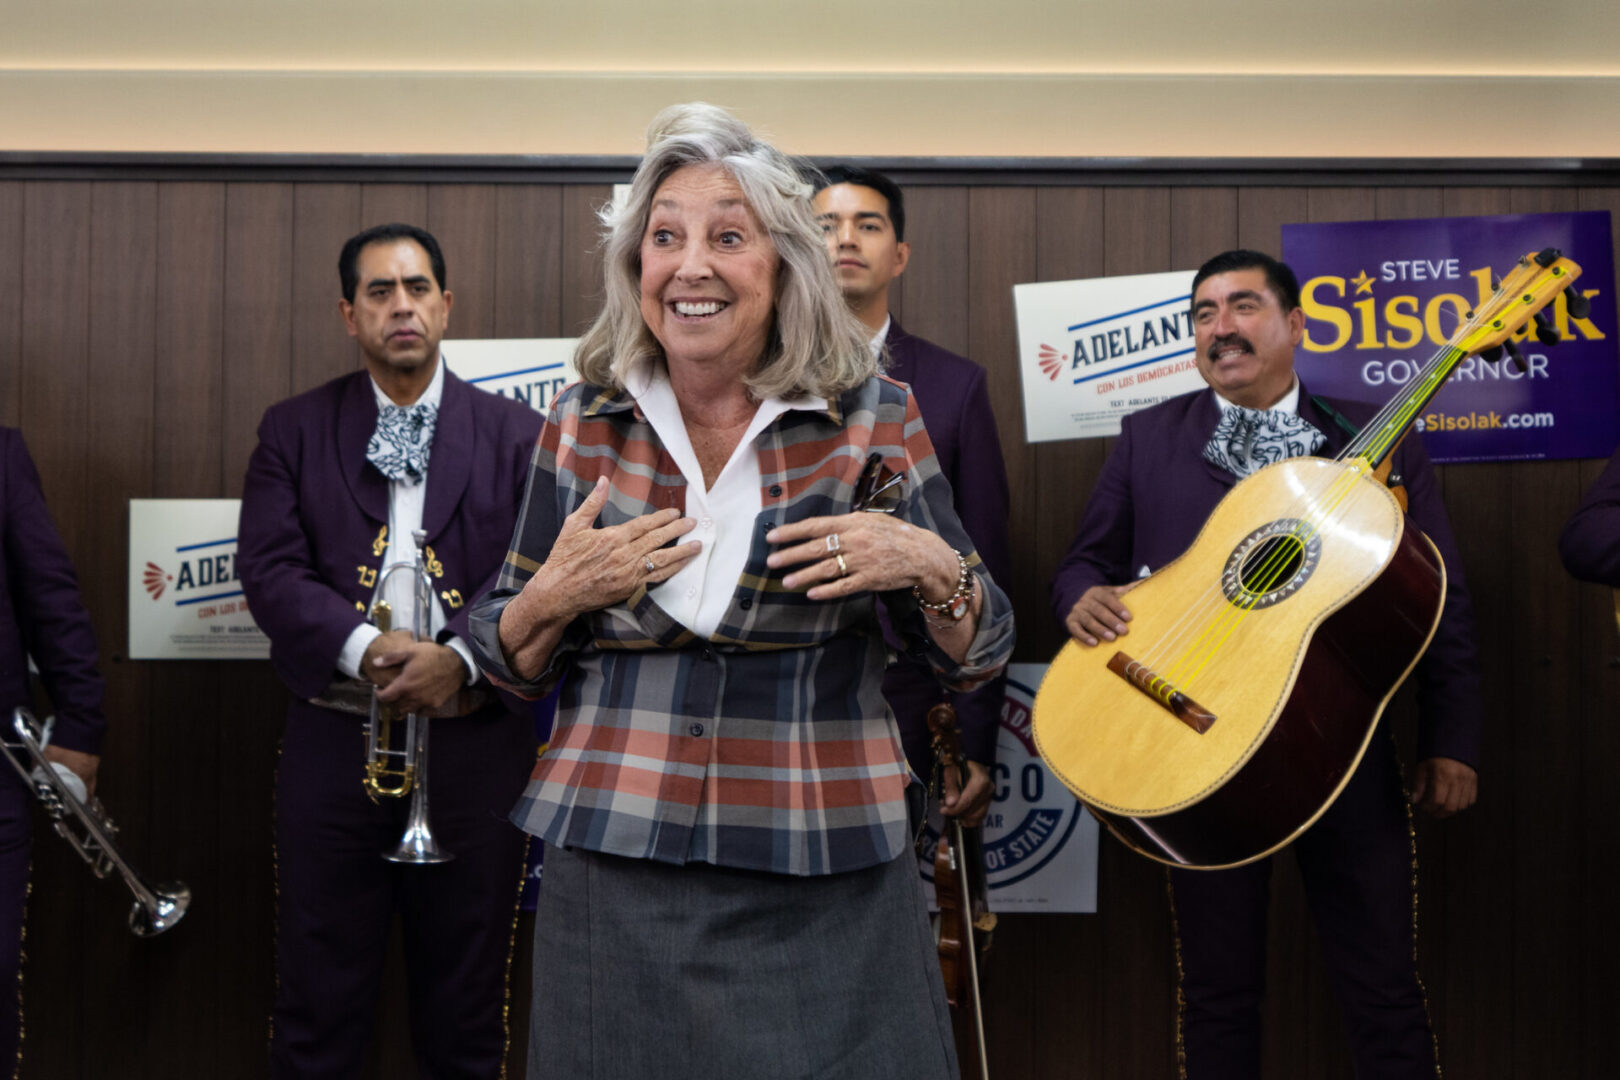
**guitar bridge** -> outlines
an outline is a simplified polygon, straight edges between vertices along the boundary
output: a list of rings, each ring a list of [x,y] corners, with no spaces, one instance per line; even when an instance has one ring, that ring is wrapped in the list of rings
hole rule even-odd
[[[1108,668],[1159,704],[1179,720],[1200,734],[1207,732],[1217,719],[1215,715],[1193,700],[1168,680],[1163,678],[1151,669],[1122,652],[1116,652],[1107,663]]]

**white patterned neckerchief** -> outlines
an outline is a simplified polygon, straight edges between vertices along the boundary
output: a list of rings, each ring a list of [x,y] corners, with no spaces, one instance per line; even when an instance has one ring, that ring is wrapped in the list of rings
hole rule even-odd
[[[422,482],[425,478],[436,421],[437,407],[431,404],[419,403],[408,407],[389,404],[380,405],[376,428],[367,446],[367,458],[384,476],[409,486]]]
[[[1326,443],[1325,436],[1308,421],[1291,411],[1262,411],[1234,405],[1222,409],[1221,418],[1202,455],[1205,459],[1241,479],[1267,465],[1290,458],[1307,456]]]

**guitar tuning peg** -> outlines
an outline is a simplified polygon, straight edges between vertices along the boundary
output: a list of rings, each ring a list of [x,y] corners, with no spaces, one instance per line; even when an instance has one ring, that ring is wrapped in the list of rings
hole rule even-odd
[[[1503,347],[1517,370],[1522,374],[1528,372],[1528,366],[1522,351],[1516,343],[1509,339],[1503,343]]]
[[[1551,347],[1559,343],[1561,337],[1546,310],[1542,309],[1535,312],[1535,333],[1538,341],[1545,347]]]
[[[1500,344],[1481,351],[1478,355],[1481,359],[1493,364],[1497,363],[1502,359],[1503,348]]]
[[[1586,319],[1590,313],[1590,299],[1571,285],[1564,290],[1567,309],[1570,315],[1578,319]]]

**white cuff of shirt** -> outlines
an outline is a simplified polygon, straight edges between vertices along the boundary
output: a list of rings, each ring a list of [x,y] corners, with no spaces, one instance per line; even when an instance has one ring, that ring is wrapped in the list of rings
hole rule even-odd
[[[463,660],[468,672],[467,686],[477,685],[481,677],[481,673],[475,661],[469,645],[458,636],[451,636],[444,644],[459,654]]]
[[[337,660],[337,667],[345,675],[352,678],[361,678],[361,662],[369,645],[381,633],[376,626],[363,622],[353,630],[344,644]]]

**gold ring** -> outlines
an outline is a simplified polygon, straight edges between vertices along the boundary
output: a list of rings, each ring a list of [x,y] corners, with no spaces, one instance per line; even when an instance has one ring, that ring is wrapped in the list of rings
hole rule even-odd
[[[844,555],[841,553],[836,553],[834,557],[840,572],[839,577],[847,576],[849,572],[845,560]]]

